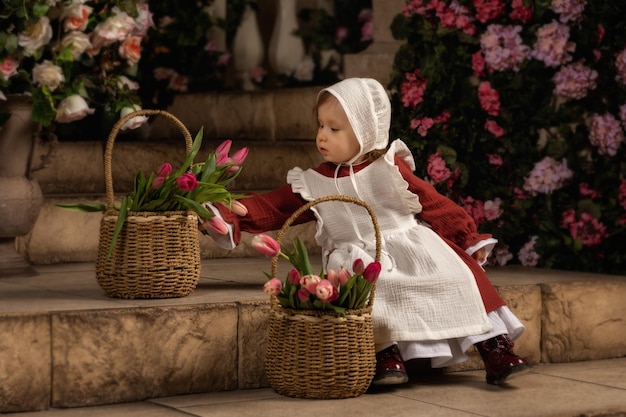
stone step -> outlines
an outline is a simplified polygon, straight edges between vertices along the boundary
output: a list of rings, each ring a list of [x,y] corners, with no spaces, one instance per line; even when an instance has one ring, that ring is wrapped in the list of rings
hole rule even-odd
[[[184,298],[156,300],[120,300],[106,297],[96,282],[93,263],[37,265],[38,276],[0,279],[0,379],[0,413],[121,403],[174,395],[267,387],[264,364],[270,304],[260,289],[271,266],[268,258],[203,259],[200,283],[193,293]],[[626,282],[622,277],[509,266],[488,269],[488,274],[512,310],[528,328],[516,344],[516,351],[534,364],[582,361],[626,357]],[[451,372],[483,368],[476,352],[471,352],[471,360],[447,370]]]

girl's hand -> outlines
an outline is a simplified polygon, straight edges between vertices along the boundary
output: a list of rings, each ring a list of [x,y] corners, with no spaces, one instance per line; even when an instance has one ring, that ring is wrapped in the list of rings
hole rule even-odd
[[[242,217],[247,215],[248,211],[245,205],[234,199],[231,203],[230,207],[223,203],[217,203],[226,208],[228,209],[232,212]]]
[[[473,253],[472,256],[481,266],[486,260],[487,252],[486,248],[482,247]]]

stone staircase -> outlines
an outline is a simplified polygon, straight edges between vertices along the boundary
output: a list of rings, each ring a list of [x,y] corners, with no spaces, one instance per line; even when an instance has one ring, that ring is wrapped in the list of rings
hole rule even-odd
[[[285,183],[287,171],[296,165],[306,169],[322,161],[312,139],[315,133],[312,109],[318,88],[304,88],[250,93],[228,93],[179,96],[168,110],[182,122],[194,138],[199,129],[204,128],[203,147],[198,161],[225,139],[233,139],[233,151],[245,146],[251,149],[241,174],[230,187],[233,192],[260,191],[277,188]],[[48,165],[33,174],[46,197],[37,222],[29,235],[18,239],[19,251],[33,264],[52,264],[62,262],[90,262],[96,259],[101,213],[81,213],[60,208],[55,204],[75,202],[104,202],[104,142],[85,141],[81,142],[59,142],[54,148]],[[137,171],[152,172],[167,160],[174,166],[181,163],[186,155],[182,132],[170,121],[158,115],[142,133],[129,138],[119,134],[115,141],[112,160],[113,187],[117,197],[131,191],[134,177]],[[201,243],[202,256],[206,258],[259,255],[248,246],[249,235],[245,234],[243,245],[230,253],[216,246],[211,239],[203,236]],[[39,144],[33,160],[35,166],[50,150],[50,143],[44,142]],[[296,226],[296,230],[313,230],[314,226]],[[307,242],[312,242],[310,233],[305,233]]]

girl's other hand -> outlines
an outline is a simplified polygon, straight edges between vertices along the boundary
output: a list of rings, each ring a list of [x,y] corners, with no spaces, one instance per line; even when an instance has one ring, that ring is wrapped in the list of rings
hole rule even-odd
[[[474,252],[471,256],[481,265],[485,263],[486,261],[487,252],[486,248],[482,247]]]

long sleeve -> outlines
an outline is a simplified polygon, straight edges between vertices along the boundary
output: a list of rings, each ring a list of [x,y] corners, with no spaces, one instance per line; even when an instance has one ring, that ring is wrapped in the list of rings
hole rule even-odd
[[[414,175],[407,163],[402,158],[396,158],[395,162],[398,167],[403,178],[408,182],[410,191],[418,195],[422,206],[422,211],[418,215],[419,218],[430,225],[435,231],[443,237],[453,242],[464,250],[478,243],[479,241],[491,238],[491,234],[479,234],[475,223],[471,216],[460,206],[448,198],[442,195],[430,184]]]
[[[251,233],[260,233],[280,229],[286,220],[290,217],[293,212],[306,203],[299,195],[293,193],[289,184],[282,187],[264,194],[254,193],[248,194],[245,199],[237,200],[247,208],[248,212],[246,216],[239,216],[231,212],[225,207],[219,207],[220,214],[226,222],[232,225],[234,242],[237,244],[241,241],[241,232],[244,231]],[[314,220],[314,215],[309,211],[300,216],[293,224],[303,223],[309,221]]]

